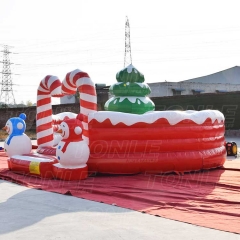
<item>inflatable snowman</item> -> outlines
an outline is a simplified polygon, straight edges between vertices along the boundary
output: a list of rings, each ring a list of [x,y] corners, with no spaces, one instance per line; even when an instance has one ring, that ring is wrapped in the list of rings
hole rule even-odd
[[[57,132],[59,129],[59,124],[63,121],[70,118],[76,118],[77,116],[77,114],[76,113],[68,112],[61,112],[63,113],[59,113],[55,115],[52,115],[53,123],[53,131],[54,129],[53,138],[53,145],[54,147],[58,145],[58,144],[61,140],[62,138],[61,134]]]
[[[4,128],[1,129],[5,130],[9,134],[4,143],[4,148],[8,156],[11,157],[14,155],[17,155],[28,154],[31,152],[32,148],[32,144],[30,138],[24,133],[26,128],[26,125],[24,120],[26,119],[26,115],[24,113],[20,113],[19,117],[14,117],[9,119],[6,124]]]
[[[90,154],[90,152],[89,148],[87,144],[82,138],[82,130],[83,128],[82,123],[79,119],[79,115],[77,118],[71,119],[65,119],[60,125],[60,129],[59,131],[62,137],[62,139],[58,144],[56,148],[56,156],[59,162],[59,164],[54,165],[58,165],[62,165],[57,167],[59,167],[76,169],[74,168],[85,168]]]

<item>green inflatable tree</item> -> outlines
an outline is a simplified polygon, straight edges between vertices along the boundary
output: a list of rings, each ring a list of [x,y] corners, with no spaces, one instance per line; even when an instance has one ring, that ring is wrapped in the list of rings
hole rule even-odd
[[[118,82],[112,85],[109,90],[113,97],[108,100],[105,104],[105,110],[112,111],[131,113],[138,114],[142,114],[149,111],[154,111],[155,107],[154,103],[146,96],[150,94],[151,90],[149,86],[145,83],[144,75],[137,70],[134,66],[130,64],[130,65],[117,73],[116,78]]]

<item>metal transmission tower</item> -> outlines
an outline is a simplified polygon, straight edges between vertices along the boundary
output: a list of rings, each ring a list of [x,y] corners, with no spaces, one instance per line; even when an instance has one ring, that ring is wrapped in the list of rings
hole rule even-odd
[[[126,17],[125,28],[125,52],[124,63],[124,67],[130,65],[128,64],[132,64],[131,46],[130,37],[130,27],[128,17]]]
[[[6,103],[4,104],[8,105],[11,104],[15,104],[15,100],[12,87],[13,83],[12,84],[12,79],[11,74],[12,76],[10,65],[11,65],[9,55],[11,53],[9,50],[10,46],[4,45],[3,46],[4,50],[2,51],[3,53],[3,59],[2,64],[3,62],[2,77],[1,89],[0,102]]]

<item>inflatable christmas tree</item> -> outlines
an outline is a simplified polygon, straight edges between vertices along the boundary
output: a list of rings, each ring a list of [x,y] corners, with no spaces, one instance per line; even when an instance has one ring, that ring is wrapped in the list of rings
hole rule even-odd
[[[112,111],[131,113],[138,114],[142,114],[149,111],[154,111],[155,107],[154,103],[146,96],[150,94],[151,90],[149,86],[145,83],[144,75],[137,70],[134,66],[130,64],[130,65],[117,73],[116,78],[118,83],[112,85],[109,90],[113,97],[108,100],[105,104],[105,110]]]

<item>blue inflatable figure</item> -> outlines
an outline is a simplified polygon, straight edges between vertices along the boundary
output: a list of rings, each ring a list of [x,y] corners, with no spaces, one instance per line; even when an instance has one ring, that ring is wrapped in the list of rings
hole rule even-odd
[[[20,113],[19,117],[14,117],[9,119],[6,124],[3,130],[7,130],[6,131],[9,135],[6,139],[4,143],[4,147],[6,152],[9,157],[13,157],[11,156],[15,155],[29,154],[32,148],[32,144],[30,138],[24,133],[26,128],[26,124],[24,120],[26,119],[26,115],[24,113]]]

